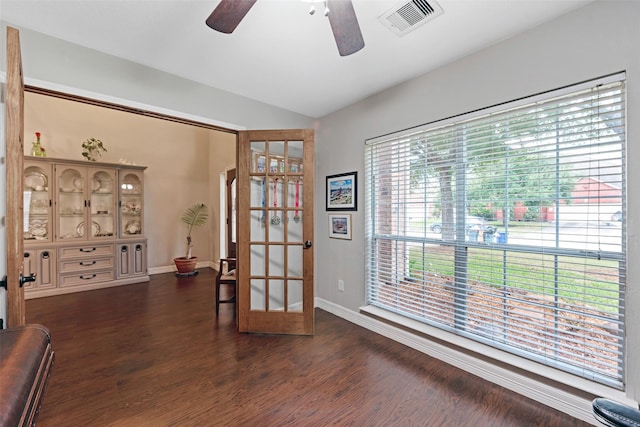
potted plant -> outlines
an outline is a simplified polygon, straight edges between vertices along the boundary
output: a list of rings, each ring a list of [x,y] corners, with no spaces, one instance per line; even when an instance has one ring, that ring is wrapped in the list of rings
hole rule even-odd
[[[95,161],[101,157],[101,153],[107,151],[102,141],[95,138],[90,138],[85,141],[82,144],[83,151],[82,154],[83,157],[90,161]]]
[[[186,239],[187,243],[185,256],[176,258],[174,258],[174,262],[178,271],[178,276],[188,276],[196,274],[195,268],[198,259],[192,255],[192,248],[193,246],[191,233],[194,227],[201,226],[205,224],[208,217],[207,206],[203,203],[197,203],[186,210],[181,218],[181,222],[187,225],[187,234]]]

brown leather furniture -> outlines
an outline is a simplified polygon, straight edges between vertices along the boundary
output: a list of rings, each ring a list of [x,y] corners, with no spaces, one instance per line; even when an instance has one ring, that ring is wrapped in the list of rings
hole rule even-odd
[[[28,325],[17,327],[0,330],[0,426],[4,427],[29,426],[34,426],[44,396],[54,359],[50,334],[47,328],[39,325]]]

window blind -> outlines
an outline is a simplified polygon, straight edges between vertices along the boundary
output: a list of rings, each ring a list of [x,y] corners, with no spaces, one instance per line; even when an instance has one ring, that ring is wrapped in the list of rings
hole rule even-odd
[[[626,261],[625,230],[625,82],[618,77],[507,104],[486,113],[459,116],[455,121],[433,124],[367,142],[365,153],[366,264],[367,303],[588,379],[623,389]]]

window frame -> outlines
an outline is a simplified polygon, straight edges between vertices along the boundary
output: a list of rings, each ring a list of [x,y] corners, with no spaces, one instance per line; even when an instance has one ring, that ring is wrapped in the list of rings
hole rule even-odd
[[[526,105],[542,101],[594,87],[618,81],[625,82],[626,76],[622,73],[616,73],[611,75],[576,84],[507,102],[440,120],[367,140],[366,143],[368,147],[394,140],[411,137],[425,132],[447,127],[452,125],[475,120],[481,117],[500,113]],[[372,225],[376,215],[374,211],[376,203],[371,192],[376,183],[374,178],[371,174],[368,156],[369,147],[365,151],[365,210],[367,223],[365,249],[367,253],[365,257],[365,266],[367,305],[371,304],[370,296],[371,290],[370,278],[372,274],[372,265],[371,254],[375,252]],[[620,254],[612,252],[598,254],[625,265],[627,256],[626,245],[626,235],[623,231],[626,227],[626,188],[623,188],[623,223],[622,250]],[[590,378],[605,385],[624,390],[624,353],[621,357],[622,368],[620,375],[620,382]],[[559,248],[555,251],[557,255],[574,255],[576,253]],[[474,246],[474,243],[457,244],[453,241],[444,242],[439,243],[462,246]],[[527,248],[531,252],[549,253],[549,249]],[[403,240],[407,242],[415,241],[410,236],[396,238],[395,241]],[[464,239],[465,230],[456,230],[456,237]],[[481,343],[484,341],[464,333],[459,333],[462,337],[471,338]],[[466,213],[458,210],[457,216],[463,221]],[[622,143],[623,156],[626,144],[626,138]],[[552,363],[548,366],[555,369],[560,367]],[[524,249],[509,248],[510,252]],[[459,174],[459,179],[464,180],[464,174]],[[564,370],[574,374],[578,374],[570,369]],[[396,318],[398,313],[394,313],[392,317]],[[624,303],[620,309],[624,312]],[[624,335],[625,325],[622,325]],[[623,288],[625,283],[620,283]],[[464,182],[458,184],[464,186]],[[625,167],[623,158],[623,168]]]

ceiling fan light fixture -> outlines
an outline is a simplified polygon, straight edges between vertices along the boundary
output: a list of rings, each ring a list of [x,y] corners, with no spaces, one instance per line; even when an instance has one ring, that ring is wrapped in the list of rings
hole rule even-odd
[[[351,0],[324,0],[324,14],[328,19],[340,56],[348,56],[364,48],[364,41],[353,5]],[[207,26],[219,32],[231,34],[256,2],[258,0],[221,0],[206,21]],[[310,15],[315,13],[314,0],[311,0]]]

